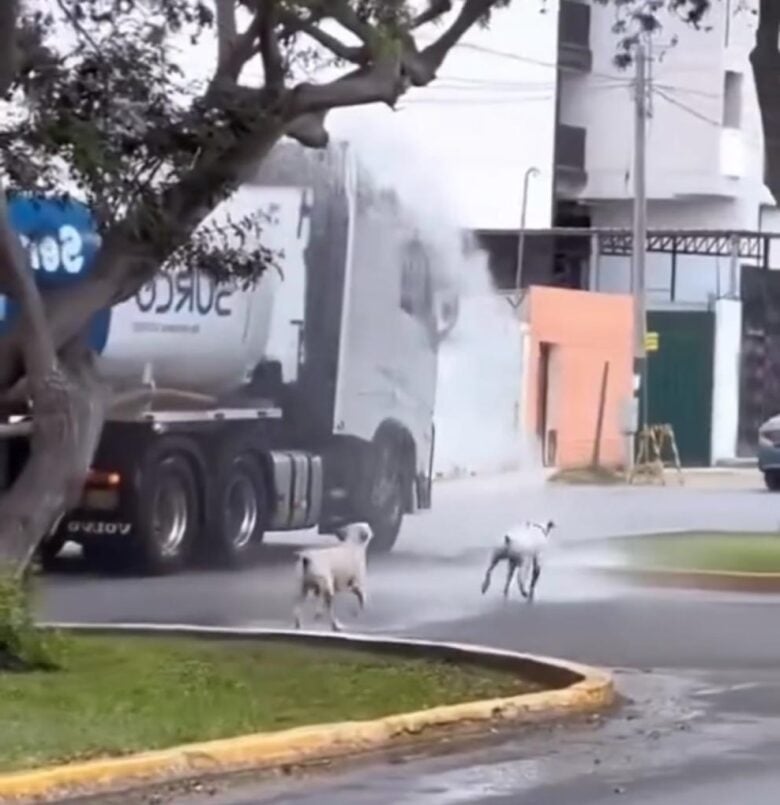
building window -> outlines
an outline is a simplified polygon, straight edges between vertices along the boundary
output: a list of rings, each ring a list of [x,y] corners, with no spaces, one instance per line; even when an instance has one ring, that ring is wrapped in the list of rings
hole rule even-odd
[[[404,249],[401,280],[401,296],[400,303],[403,310],[410,315],[421,320],[427,320],[432,309],[432,294],[430,261],[422,243],[417,240],[411,240]]]
[[[740,129],[742,122],[742,98],[743,74],[733,71],[726,71],[724,78],[724,95],[723,118],[723,126],[727,128],[736,129]]]

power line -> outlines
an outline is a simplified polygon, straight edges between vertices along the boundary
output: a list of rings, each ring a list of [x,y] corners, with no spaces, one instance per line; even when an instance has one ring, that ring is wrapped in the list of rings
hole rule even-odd
[[[422,97],[405,97],[402,103],[416,105],[460,105],[464,106],[479,105],[507,105],[516,106],[520,104],[554,100],[556,96],[552,93],[522,95],[518,93],[513,94],[508,93],[495,97],[437,97],[432,95],[429,88]],[[598,87],[599,91],[604,91],[627,88],[623,85],[608,87]]]
[[[653,91],[670,104],[680,109],[704,122],[717,128],[722,128],[721,123],[709,117],[683,102],[676,99],[662,89],[655,87]]]
[[[653,86],[669,91],[674,91],[683,94],[707,98],[715,100],[721,100],[722,94],[707,92],[686,87],[677,86],[669,84],[657,82],[654,82]]]
[[[457,48],[470,50],[510,60],[544,67],[552,69],[561,69],[560,63],[543,60],[493,48],[466,42],[459,42],[455,47]],[[610,80],[615,80],[619,81],[626,80],[623,76],[595,71],[590,71],[588,75]]]

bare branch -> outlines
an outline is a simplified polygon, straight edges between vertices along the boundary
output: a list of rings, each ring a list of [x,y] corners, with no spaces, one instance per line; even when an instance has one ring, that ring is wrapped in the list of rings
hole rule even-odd
[[[233,82],[237,81],[245,65],[256,53],[255,45],[261,30],[262,16],[260,12],[255,15],[246,30],[239,35],[236,28],[234,0],[218,0],[217,7],[218,53],[218,61],[215,79],[217,83],[228,81]]]
[[[238,34],[236,20],[236,8],[234,0],[216,0],[216,21],[218,52],[218,69],[227,63],[233,53]]]
[[[422,50],[416,59],[410,60],[414,65],[415,69],[409,69],[410,76],[415,86],[424,86],[433,79],[448,53],[477,21],[486,15],[498,0],[465,0],[460,12],[454,21],[433,43]]]
[[[258,13],[260,21],[260,51],[263,63],[266,87],[273,90],[281,90],[284,86],[285,70],[284,61],[281,53],[278,36],[276,30],[278,19],[278,9],[277,0],[264,0],[262,8]]]
[[[431,0],[427,8],[413,19],[410,29],[414,30],[426,24],[434,21],[450,11],[452,8],[452,4],[451,0]]]
[[[370,67],[362,67],[334,81],[319,85],[303,83],[293,89],[287,111],[288,118],[292,121],[302,115],[325,112],[331,109],[349,106],[355,106],[381,102],[393,107],[398,99],[408,89],[408,83],[401,68],[400,59],[389,57],[377,62]]]
[[[289,33],[297,32],[304,33],[339,58],[357,64],[363,64],[368,61],[369,53],[366,47],[351,46],[323,30],[314,21],[301,19],[295,14],[285,10],[281,15],[281,20]]]
[[[0,3],[0,95],[5,94],[13,82],[16,69],[16,49],[15,45],[19,7],[18,0],[6,0]]]
[[[68,6],[64,0],[56,0],[57,4],[64,15],[73,28],[90,46],[95,51],[99,50],[97,43]]]
[[[322,7],[326,16],[332,17],[335,20],[344,28],[352,33],[366,45],[370,45],[375,37],[374,29],[367,23],[363,23],[347,0],[324,0]]]

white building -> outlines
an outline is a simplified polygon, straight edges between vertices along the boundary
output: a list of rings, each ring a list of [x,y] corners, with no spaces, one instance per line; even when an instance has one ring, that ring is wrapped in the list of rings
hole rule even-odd
[[[411,94],[397,114],[373,107],[344,113],[353,123],[384,120],[445,178],[463,227],[484,233],[499,283],[508,285],[514,277],[524,172],[533,165],[540,173],[529,181],[526,227],[532,229],[562,226],[629,227],[633,192],[633,71],[615,67],[618,38],[613,29],[617,6],[585,0],[542,0],[512,4],[496,13],[490,28],[472,30],[451,54],[433,86]],[[755,32],[757,0],[724,0],[714,3],[705,25],[698,30],[669,14],[651,44],[651,117],[648,134],[647,179],[649,226],[653,228],[772,231],[780,228],[773,201],[763,184],[763,141],[752,73],[748,59]],[[588,287],[587,262],[582,245],[529,237],[523,275],[529,283],[573,255],[570,283]],[[714,286],[694,292],[704,300]],[[649,276],[649,286],[663,286]]]
[[[385,129],[387,136],[405,143],[408,167],[413,174],[421,164],[446,192],[458,225],[477,232],[490,257],[490,270],[499,287],[513,287],[516,275],[524,177],[532,166],[539,171],[528,183],[526,229],[631,227],[633,200],[634,74],[614,66],[619,40],[614,31],[617,5],[585,0],[524,0],[496,13],[490,28],[471,31],[451,54],[434,85],[410,95],[397,113],[376,107],[340,112],[333,120],[354,122],[353,131]],[[764,145],[749,55],[755,35],[757,0],[719,0],[699,30],[672,16],[663,19],[663,29],[652,36],[647,151],[648,229],[780,232],[780,214],[763,183]],[[650,252],[647,257],[647,284],[650,307],[713,314],[702,326],[711,333],[709,351],[712,377],[702,377],[688,421],[711,422],[684,446],[696,462],[732,458],[737,452],[737,430],[744,418],[740,390],[742,315],[739,266],[759,261],[742,253],[697,254],[695,244],[676,254]],[[525,240],[521,284],[557,284],[603,291],[629,291],[630,253],[593,259],[592,239],[529,231]],[[780,268],[780,249],[769,250],[769,267]],[[454,386],[446,399],[458,399],[459,391]],[[662,335],[665,345],[673,342],[671,331]],[[506,386],[507,401],[519,393]],[[681,365],[673,370],[682,378],[687,370]]]

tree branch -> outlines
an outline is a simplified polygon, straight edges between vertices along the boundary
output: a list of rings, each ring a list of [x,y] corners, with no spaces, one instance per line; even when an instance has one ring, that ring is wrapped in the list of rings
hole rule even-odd
[[[218,66],[220,67],[227,62],[234,50],[237,37],[236,10],[234,0],[216,0],[216,22],[218,53]]]
[[[284,89],[285,67],[276,30],[279,13],[277,0],[261,0],[262,8],[258,11],[260,48],[264,71],[266,88],[276,91]]]
[[[451,0],[431,0],[428,7],[414,18],[409,29],[414,30],[436,20],[448,12],[452,9],[452,4]]]
[[[325,148],[329,142],[329,135],[324,125],[327,112],[323,111],[315,113],[302,115],[294,119],[286,128],[286,134],[308,148]]]
[[[417,86],[423,86],[429,83],[433,79],[448,53],[478,20],[485,16],[498,0],[465,0],[459,14],[447,29],[430,45],[425,48],[415,57],[410,57],[406,66],[413,84]]]
[[[19,5],[18,0],[5,0],[0,3],[0,95],[4,95],[8,90],[13,82],[16,71],[16,39]]]
[[[218,59],[215,82],[237,81],[246,63],[252,58],[256,51],[255,44],[260,32],[262,18],[260,11],[255,15],[246,30],[239,35],[236,28],[234,0],[217,0]]]
[[[330,109],[381,102],[393,107],[398,99],[408,89],[408,83],[401,68],[400,58],[388,57],[377,62],[370,67],[362,67],[332,82],[317,85],[308,83],[299,84],[292,92],[286,112],[287,119],[293,121],[302,115],[326,112]]]
[[[362,21],[347,0],[323,0],[321,6],[326,16],[332,17],[335,20],[344,28],[352,33],[366,45],[370,46],[375,38],[375,32],[371,25]]]
[[[301,19],[295,13],[288,11],[283,11],[280,16],[287,32],[294,33],[303,33],[327,49],[337,57],[355,64],[363,64],[368,61],[369,55],[367,48],[351,46],[343,42],[337,37],[330,34],[320,28],[314,21]]]

